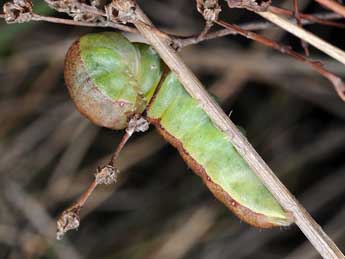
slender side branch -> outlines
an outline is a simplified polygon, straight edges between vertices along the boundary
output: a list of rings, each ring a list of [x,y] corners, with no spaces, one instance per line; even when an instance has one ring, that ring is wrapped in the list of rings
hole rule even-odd
[[[294,51],[288,46],[281,45],[275,41],[272,40],[256,33],[247,31],[242,29],[238,26],[219,20],[216,23],[243,36],[250,39],[254,40],[266,46],[270,47],[279,51],[284,54],[287,54],[300,61],[311,66],[315,70],[331,82],[339,97],[345,102],[345,85],[340,77],[339,77],[327,70],[323,67],[322,63],[316,61],[312,61],[308,59],[302,55]]]
[[[301,18],[299,10],[299,5],[298,0],[293,0],[293,9],[294,9],[293,13],[296,19],[296,22],[299,27],[302,28]],[[308,45],[302,38],[301,40],[301,44],[304,50],[306,56],[309,56],[309,52]]]
[[[47,22],[60,24],[77,26],[94,27],[109,27],[128,32],[134,33],[138,33],[138,31],[134,28],[113,22],[106,21],[104,22],[96,22],[76,21],[77,20],[59,18],[47,16],[43,16],[35,13],[31,13],[31,15],[27,22],[30,21],[43,21]],[[0,18],[6,18],[5,14],[0,13]]]
[[[198,39],[202,39],[210,30],[214,24],[214,20],[217,20],[220,12],[221,12],[221,8],[218,2],[218,0],[196,0],[197,8],[198,12],[203,16],[205,21],[205,25],[203,30],[198,37]]]
[[[84,206],[86,202],[97,186],[103,184],[109,185],[117,182],[118,176],[120,172],[115,166],[115,163],[119,155],[123,148],[134,132],[142,132],[147,130],[149,125],[147,121],[139,115],[135,115],[128,123],[126,131],[116,149],[108,164],[105,166],[98,168],[93,181],[88,188],[73,205],[63,211],[57,220],[57,239],[62,239],[63,236],[67,231],[78,228],[80,224],[80,209]]]
[[[332,45],[311,33],[303,29],[283,18],[269,11],[264,12],[255,12],[259,15],[280,27],[301,39],[307,42],[311,45],[325,53],[331,57],[335,59],[344,64],[345,64],[345,52],[338,48]]]
[[[172,37],[175,45],[181,48],[198,43],[204,41],[222,37],[229,35],[233,35],[234,31],[226,29],[221,29],[214,32],[208,32],[205,36],[201,38],[197,36],[185,37],[184,38],[178,37]],[[316,23],[318,23],[326,25],[333,26],[341,28],[345,28],[345,24],[340,23],[336,22],[328,21],[330,19],[337,19],[342,18],[338,14],[330,13],[309,15],[313,18],[303,18],[303,14],[299,13],[302,19],[301,21],[302,25],[306,25]],[[254,22],[238,25],[238,26],[244,30],[255,31],[261,30],[269,28],[274,25],[269,22]],[[291,11],[284,9],[277,8],[284,11],[284,15],[292,16],[293,14]],[[291,18],[290,22],[292,23],[294,22]]]
[[[69,25],[75,26],[96,27],[109,27],[128,32],[134,33],[138,33],[137,29],[117,23],[109,21],[103,22],[97,22],[75,21],[77,20],[58,18],[54,17],[44,16],[34,13],[32,13],[31,21],[43,21],[53,23]],[[159,31],[162,35],[161,36],[166,38],[171,37],[171,42],[177,49],[181,49],[187,46],[199,43],[204,41],[222,37],[233,34],[235,33],[231,30],[226,29],[222,29],[214,32],[202,33],[199,35],[185,36],[181,36],[169,34]],[[310,15],[300,13],[301,21],[302,25],[306,25],[315,23],[319,23],[324,25],[333,26],[341,28],[345,28],[345,24],[337,22],[331,21],[329,20],[342,18],[339,14],[331,13],[316,14]],[[269,22],[252,22],[239,25],[242,29],[253,31],[261,30],[269,28],[274,25]],[[292,11],[285,9],[274,7],[274,12],[277,13],[290,16],[294,16],[293,15]],[[5,14],[0,13],[0,18],[6,18]],[[292,24],[295,21],[291,20]]]
[[[136,17],[132,17],[135,25],[138,29],[157,51],[165,62],[178,78],[190,95],[198,101],[200,105],[209,116],[216,126],[226,133],[236,149],[275,197],[286,210],[292,212],[296,223],[323,257],[328,258],[345,258],[334,243],[324,232],[320,227],[287,189],[279,180],[247,140],[229,118],[209,95],[201,83],[170,46],[166,44],[165,40],[161,39],[156,29],[152,29],[152,23],[137,5],[134,12]]]
[[[299,12],[299,15],[301,19],[302,25],[305,24],[305,21],[313,22],[314,23],[318,23],[327,26],[332,26],[340,28],[344,28],[345,27],[344,23],[329,21],[331,19],[335,18],[339,19],[344,17],[336,13],[330,12],[331,13],[315,14],[307,14]],[[293,16],[293,11],[287,9],[274,6],[270,6],[269,9],[272,12],[279,15],[289,16],[289,17]]]
[[[94,27],[109,27],[120,30],[133,33],[138,33],[138,31],[134,28],[120,24],[112,22],[98,22],[100,23],[90,22],[76,21],[71,19],[67,19],[52,17],[39,15],[37,14],[33,14],[32,21],[46,21],[46,22],[62,24],[69,25],[77,26]]]

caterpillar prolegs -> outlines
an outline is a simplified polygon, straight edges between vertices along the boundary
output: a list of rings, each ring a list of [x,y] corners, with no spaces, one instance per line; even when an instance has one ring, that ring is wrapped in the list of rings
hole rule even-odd
[[[224,133],[214,126],[207,114],[199,107],[197,102],[187,93],[171,71],[162,79],[164,65],[157,53],[150,46],[140,43],[132,43],[120,34],[112,32],[88,34],[82,37],[71,46],[66,56],[65,65],[65,80],[72,98],[78,110],[94,123],[100,126],[118,130],[126,128],[129,119],[136,114],[140,114],[146,111],[146,117],[150,123],[154,125],[162,136],[175,147],[188,165],[204,182],[217,199],[223,203],[242,220],[254,226],[264,228],[289,225],[292,221],[290,215],[284,211],[272,195],[266,188],[235,149]]]

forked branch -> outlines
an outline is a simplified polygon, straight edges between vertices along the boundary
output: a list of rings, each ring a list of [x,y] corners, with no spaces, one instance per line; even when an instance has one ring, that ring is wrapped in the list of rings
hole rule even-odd
[[[303,29],[283,18],[277,15],[270,11],[264,12],[256,12],[256,13],[269,21],[294,35],[299,38],[307,42],[311,45],[338,61],[345,64],[345,52],[329,43],[325,41],[313,34]]]
[[[308,59],[302,55],[292,50],[289,46],[285,46],[278,43],[277,42],[256,33],[247,31],[235,25],[219,20],[215,22],[229,30],[233,30],[235,35],[235,32],[245,37],[256,41],[264,45],[280,51],[281,53],[289,55],[297,60],[309,65],[315,70],[331,82],[339,97],[345,102],[345,85],[341,78],[337,76],[329,71],[325,69],[321,63],[317,61],[312,61]]]
[[[147,121],[139,115],[135,115],[128,123],[126,131],[116,149],[108,164],[102,167],[98,168],[94,179],[90,185],[87,189],[73,205],[63,211],[60,215],[57,220],[57,231],[56,235],[57,239],[62,239],[65,233],[70,230],[77,229],[80,224],[80,212],[83,207],[90,196],[98,185],[106,184],[107,185],[112,184],[117,182],[120,171],[116,167],[116,161],[119,155],[123,148],[134,132],[143,132],[147,130],[149,125]]]
[[[286,210],[292,212],[296,223],[310,241],[324,258],[345,258],[344,256],[334,243],[287,189],[280,181],[247,140],[228,117],[211,97],[210,97],[201,83],[170,46],[166,44],[165,40],[161,39],[159,35],[158,30],[154,28],[151,22],[137,5],[133,16],[131,20],[148,41],[157,51],[168,66],[174,72],[189,94],[198,101],[200,105],[210,117],[214,124],[227,134],[230,140],[236,149],[275,197]],[[121,8],[125,6],[117,6]],[[127,12],[123,8],[122,11]],[[130,11],[133,11],[132,6]]]
[[[299,4],[298,0],[293,0],[293,10],[294,8],[293,14],[296,19],[296,22],[298,26],[302,28],[301,18],[299,8]],[[300,39],[302,47],[303,47],[304,51],[306,56],[309,56],[309,52],[308,45],[303,39]]]

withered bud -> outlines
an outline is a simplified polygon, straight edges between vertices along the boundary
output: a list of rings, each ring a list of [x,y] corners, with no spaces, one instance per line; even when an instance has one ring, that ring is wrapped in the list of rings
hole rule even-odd
[[[244,8],[253,11],[261,12],[262,11],[266,11],[271,4],[271,0],[227,0],[228,6],[231,8]]]
[[[218,2],[218,0],[197,0],[197,9],[199,13],[203,15],[204,19],[208,22],[211,23],[217,20],[220,12],[221,12],[221,8]]]
[[[128,22],[132,23],[135,22],[136,18],[135,12],[136,8],[136,4],[134,0],[113,0],[110,4],[106,6],[106,12],[108,20],[113,21],[120,22],[124,24],[128,23]]]
[[[116,168],[110,165],[108,165],[98,169],[96,174],[95,175],[96,183],[99,184],[105,184],[107,185],[115,183],[117,181],[118,175],[120,171]]]
[[[52,8],[60,12],[63,12],[71,14],[72,13],[77,13],[82,11],[79,9],[79,5],[81,2],[77,0],[45,0],[46,3]]]
[[[57,221],[57,228],[56,239],[61,240],[65,233],[69,231],[69,230],[76,229],[79,227],[80,223],[80,215],[79,217],[80,211],[80,207],[74,207],[76,208],[71,207],[73,208],[66,209],[60,216]]]
[[[128,123],[128,125],[126,129],[126,132],[130,135],[131,135],[135,132],[144,132],[148,130],[149,126],[149,124],[147,120],[140,116],[133,116]]]
[[[8,23],[22,23],[27,22],[31,20],[33,15],[32,10],[33,5],[31,1],[29,0],[15,0],[12,2],[8,2],[4,4],[3,9],[5,16],[5,21]]]

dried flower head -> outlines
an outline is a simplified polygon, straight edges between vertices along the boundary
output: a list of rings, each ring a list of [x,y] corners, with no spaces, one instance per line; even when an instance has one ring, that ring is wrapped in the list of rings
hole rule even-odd
[[[96,182],[98,185],[101,184],[105,184],[107,185],[115,183],[117,181],[118,175],[120,171],[116,168],[110,165],[108,165],[98,169],[96,174],[95,175]]]
[[[116,21],[120,22],[124,24],[131,22],[133,23],[136,19],[135,11],[136,9],[136,5],[135,1],[131,0],[113,0],[110,4],[106,6],[106,14],[109,21]]]
[[[30,21],[33,15],[32,10],[33,5],[31,1],[29,0],[15,0],[12,2],[8,2],[4,4],[3,9],[5,15],[5,19],[7,23],[21,23]]]
[[[90,22],[88,23],[97,22],[104,22],[105,18],[100,15],[99,16],[99,11],[97,7],[100,4],[99,1],[91,1],[91,5],[87,5],[84,0],[45,0],[50,7],[58,11],[58,12],[62,12],[66,13],[72,17],[75,21]]]
[[[46,3],[52,8],[60,12],[64,12],[69,14],[73,13],[77,13],[80,12],[79,5],[83,1],[75,0],[45,0]]]
[[[65,210],[60,216],[57,221],[57,233],[56,239],[61,240],[65,233],[69,231],[69,230],[76,229],[79,227],[80,223],[80,215],[79,217],[80,211],[80,207],[72,207],[72,208]]]
[[[218,2],[218,0],[197,0],[197,9],[199,13],[203,15],[204,19],[208,22],[211,23],[217,20],[220,12],[221,12],[221,8]]]
[[[228,6],[231,8],[245,8],[252,11],[256,11],[260,12],[262,11],[266,11],[267,9],[271,4],[271,0],[227,0]]]
[[[140,116],[133,116],[128,123],[128,125],[126,131],[129,135],[131,135],[135,132],[144,132],[148,130],[149,126],[149,124],[147,120]]]

